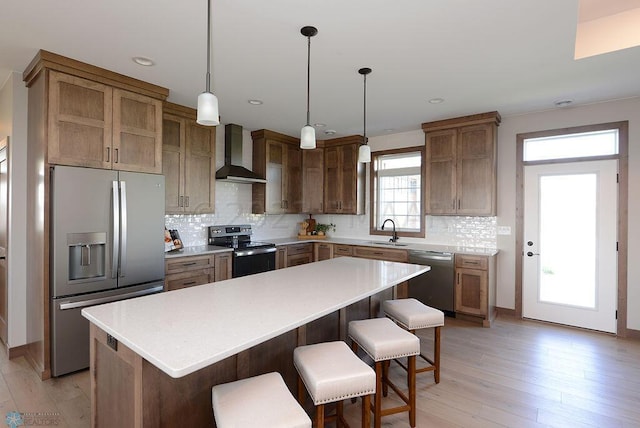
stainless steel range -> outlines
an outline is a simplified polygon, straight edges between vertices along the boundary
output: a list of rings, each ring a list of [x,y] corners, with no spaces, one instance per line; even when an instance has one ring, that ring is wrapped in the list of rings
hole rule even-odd
[[[233,252],[232,275],[234,278],[267,271],[275,269],[276,248],[275,244],[266,242],[252,241],[251,236],[252,232],[251,225],[219,225],[219,226],[208,226],[208,244],[211,245],[233,248]]]

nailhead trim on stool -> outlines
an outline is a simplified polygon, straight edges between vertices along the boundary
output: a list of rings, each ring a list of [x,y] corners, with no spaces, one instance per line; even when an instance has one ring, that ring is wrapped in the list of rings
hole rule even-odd
[[[311,420],[303,409],[291,394],[279,373],[273,372],[262,375],[224,384],[215,385],[212,389],[212,401],[214,417],[218,428],[240,428],[249,427],[272,428],[312,428]]]
[[[376,394],[373,408],[374,414],[374,428],[380,428],[382,416],[408,411],[410,427],[415,427],[416,421],[415,358],[420,352],[420,342],[416,336],[403,329],[387,318],[375,318],[365,320],[351,321],[348,327],[349,335],[353,342],[354,352],[359,346],[375,361],[376,381]],[[407,376],[408,396],[403,393],[399,388],[388,379],[388,368],[390,360],[407,356],[409,368]],[[386,386],[390,386],[407,405],[382,409],[382,395],[386,396]]]
[[[415,330],[427,328],[434,328],[434,343],[433,360],[422,354],[419,356],[430,365],[417,369],[415,373],[420,373],[428,371],[433,371],[436,384],[440,382],[440,353],[441,327],[444,326],[444,313],[437,309],[428,306],[417,300],[412,298],[404,299],[388,300],[384,302],[383,307],[385,315],[410,332],[415,334]],[[399,363],[403,368],[407,369],[403,364]]]
[[[299,374],[298,400],[300,404],[304,404],[304,392],[305,386],[316,407],[316,427],[320,428],[324,427],[324,404],[338,401],[336,417],[343,423],[348,426],[342,416],[342,401],[349,398],[363,396],[362,426],[368,428],[370,424],[369,412],[370,402],[370,396],[375,393],[376,379],[374,371],[354,354],[345,342],[338,341],[296,347],[294,351],[294,365]]]

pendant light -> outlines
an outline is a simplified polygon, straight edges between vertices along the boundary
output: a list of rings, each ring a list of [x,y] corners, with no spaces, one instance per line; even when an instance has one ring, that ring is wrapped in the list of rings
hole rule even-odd
[[[208,4],[207,11],[207,62],[206,85],[206,90],[198,96],[197,115],[196,123],[207,126],[215,126],[220,124],[218,105],[218,99],[210,90],[211,38],[211,0],[207,0]]]
[[[315,128],[310,123],[310,70],[310,51],[311,37],[315,36],[318,32],[317,28],[310,26],[305,26],[300,30],[302,35],[308,38],[308,49],[307,72],[307,100],[306,125],[301,129],[300,148],[303,149],[316,149],[316,143]]]
[[[366,130],[366,76],[372,72],[372,68],[362,68],[358,70],[359,74],[363,75],[364,79],[364,86],[363,119],[363,144],[359,147],[358,158],[358,162],[365,163],[371,162],[371,152],[370,147],[367,143]]]

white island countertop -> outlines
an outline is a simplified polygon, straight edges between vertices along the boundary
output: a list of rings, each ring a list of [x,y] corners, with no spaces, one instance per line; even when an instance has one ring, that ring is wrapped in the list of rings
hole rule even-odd
[[[215,363],[396,285],[429,270],[428,266],[346,257],[342,257],[159,294],[86,308],[81,311],[85,318],[173,378],[179,378]]]

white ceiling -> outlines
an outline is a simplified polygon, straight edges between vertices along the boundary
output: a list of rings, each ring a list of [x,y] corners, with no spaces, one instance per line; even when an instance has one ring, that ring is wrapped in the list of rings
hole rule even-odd
[[[573,57],[579,0],[269,0],[213,0],[213,92],[218,96],[222,122],[239,124],[250,130],[265,128],[296,136],[306,120],[306,68],[307,40],[299,33],[302,26],[315,25],[320,32],[311,40],[311,122],[328,125],[317,134],[322,139],[324,129],[335,129],[337,136],[362,134],[363,82],[357,70],[363,66],[374,69],[367,79],[367,135],[418,129],[423,122],[495,110],[505,116],[555,108],[554,101],[572,99],[578,105],[640,95],[640,48],[636,47],[575,61]],[[57,0],[0,0],[0,87],[10,70],[22,72],[40,48],[170,88],[170,101],[195,107],[197,95],[204,90],[206,66],[206,0]],[[144,68],[133,63],[131,57],[139,55],[155,59],[156,66]],[[250,106],[248,99],[264,100],[263,106]],[[445,102],[434,106],[428,99],[443,98]]]

